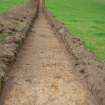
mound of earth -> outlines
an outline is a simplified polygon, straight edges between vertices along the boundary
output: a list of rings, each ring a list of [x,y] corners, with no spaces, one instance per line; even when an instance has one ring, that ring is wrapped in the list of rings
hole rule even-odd
[[[31,27],[31,23],[32,24],[34,19],[36,18],[37,14],[37,0],[31,0],[27,2],[27,3],[20,7],[18,7],[14,10],[12,10],[12,11],[1,15],[0,18],[0,87],[2,87],[2,84],[6,76],[5,75],[9,70],[8,68],[13,62],[16,58],[17,53],[19,49],[22,44],[22,43],[26,37]]]

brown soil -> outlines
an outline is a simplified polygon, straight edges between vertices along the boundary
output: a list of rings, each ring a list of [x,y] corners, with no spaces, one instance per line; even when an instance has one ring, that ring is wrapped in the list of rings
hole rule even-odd
[[[35,14],[34,12],[36,11],[32,9],[35,9],[36,4],[34,3],[37,3],[33,0],[31,0],[29,1],[25,4],[19,7],[18,7],[12,11],[8,12],[4,14],[1,14],[0,17],[0,38],[2,37],[3,39],[0,43],[0,45],[3,41],[3,45],[7,40],[8,36],[16,36],[14,35],[18,33],[23,34],[25,30],[27,30],[28,25],[31,19],[32,19],[33,13]]]
[[[81,44],[79,39],[72,38],[67,36],[68,37],[63,36],[67,34],[68,36],[67,30],[61,27],[60,28],[58,24],[55,25],[57,26],[52,26],[52,24],[49,24],[48,19],[43,12],[44,12],[42,5],[44,3],[40,3],[39,8],[39,15],[33,24],[32,28],[28,34],[29,35],[18,55],[17,59],[15,63],[12,67],[10,67],[11,72],[8,75],[8,77],[3,90],[2,94],[0,98],[0,105],[55,105],[101,105],[99,101],[101,96],[104,97],[104,94],[100,94],[100,93],[104,92],[102,82],[104,84],[102,80],[104,76],[99,72],[104,69],[102,65],[98,62],[94,56],[86,51]],[[92,87],[92,82],[94,87],[95,85],[96,87],[96,91],[91,91]],[[95,73],[93,72],[97,69],[97,65],[100,68],[98,73],[95,71]],[[60,32],[56,33],[55,31],[52,27],[56,27],[56,30]],[[15,29],[11,28],[8,30],[15,31],[17,31]],[[69,48],[67,44],[67,40],[70,43]],[[98,88],[101,84],[102,88],[99,88],[99,93],[98,92]],[[102,101],[102,105],[104,105],[104,98]],[[92,64],[89,63],[95,63],[91,66],[88,66]],[[1,29],[0,32],[2,33],[3,29]],[[61,34],[64,38],[59,38],[62,37],[60,36]],[[95,76],[99,78],[95,79]],[[95,83],[97,79],[98,83]],[[95,60],[90,60],[92,58]],[[102,78],[99,76],[102,75]],[[93,61],[96,60],[96,62]]]
[[[12,63],[13,63],[16,58],[16,56],[20,48],[30,29],[34,19],[37,17],[38,4],[36,3],[39,3],[35,0],[31,0],[29,1],[24,5],[20,7],[19,7],[12,11],[5,14],[0,15],[0,92],[1,94],[1,89],[3,86],[3,85],[6,75],[9,71],[8,66]]]
[[[33,26],[32,31],[33,32],[30,32],[29,36],[19,54],[16,62],[11,69],[11,71],[9,74],[8,78],[9,78],[6,84],[1,97],[1,105],[55,105],[96,105],[94,98],[92,97],[90,93],[85,86],[85,84],[80,81],[79,80],[74,74],[73,71],[73,66],[74,60],[72,59],[72,55],[69,56],[69,55],[61,41],[57,39],[56,35],[53,32],[45,17],[41,13],[41,17],[40,14]]]

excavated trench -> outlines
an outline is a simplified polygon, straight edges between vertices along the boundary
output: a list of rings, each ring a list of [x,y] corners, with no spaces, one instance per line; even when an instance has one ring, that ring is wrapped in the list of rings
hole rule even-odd
[[[14,65],[10,69],[12,70],[11,71],[8,76],[8,79],[4,87],[0,100],[0,105],[55,105],[98,105],[94,97],[87,88],[84,82],[79,79],[74,73],[74,69],[73,64],[74,66],[75,60],[73,59],[73,55],[70,55],[66,49],[65,46],[59,38],[57,38],[55,33],[52,29],[50,25],[49,26],[48,21],[43,12],[42,8],[42,4],[40,2],[39,9],[39,14],[33,25],[28,37],[19,53],[16,61]]]

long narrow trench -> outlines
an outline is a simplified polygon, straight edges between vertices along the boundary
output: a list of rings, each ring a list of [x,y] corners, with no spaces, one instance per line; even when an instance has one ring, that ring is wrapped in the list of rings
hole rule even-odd
[[[8,80],[5,85],[1,98],[1,102],[0,105],[96,105],[96,104],[89,93],[89,92],[85,87],[82,82],[79,81],[77,77],[73,74],[73,62],[72,55],[70,56],[66,50],[64,44],[56,38],[56,36],[49,25],[47,20],[44,15],[45,14],[41,14],[41,16],[39,15],[32,28],[32,32],[29,33],[29,36],[19,54],[17,58],[17,60],[11,69],[11,71],[9,74]]]

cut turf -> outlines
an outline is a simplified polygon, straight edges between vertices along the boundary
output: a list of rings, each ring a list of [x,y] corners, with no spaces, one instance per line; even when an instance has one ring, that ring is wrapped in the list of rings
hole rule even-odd
[[[56,18],[65,23],[65,25],[69,28],[73,35],[80,38],[84,43],[87,48],[93,52],[105,63],[105,0],[61,0],[46,0],[46,5],[49,10],[49,12],[50,10],[55,17],[56,15]]]

